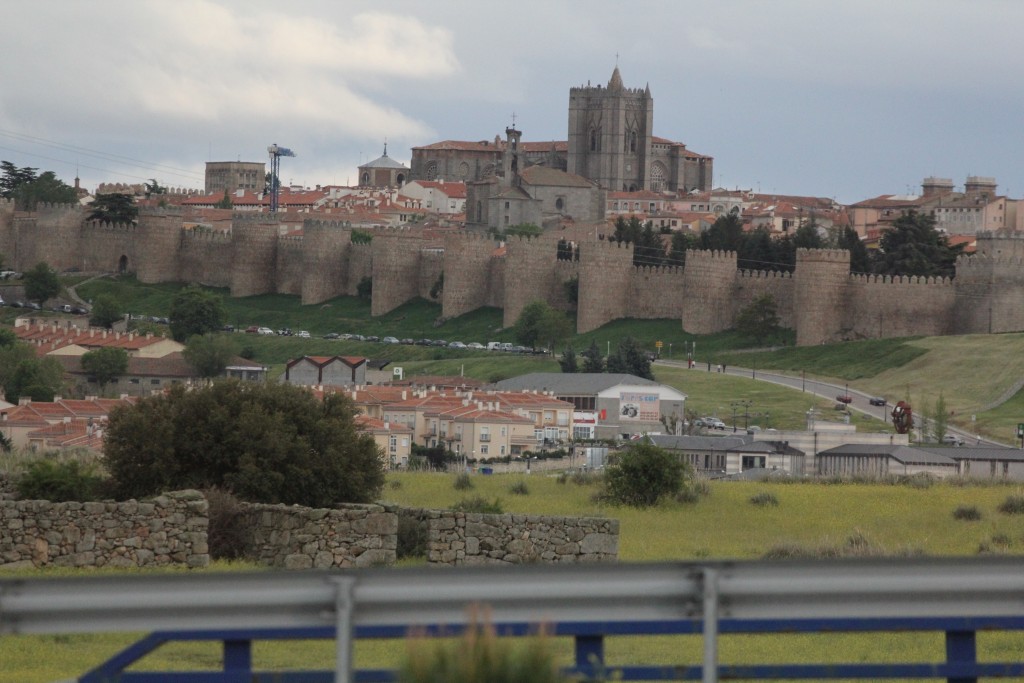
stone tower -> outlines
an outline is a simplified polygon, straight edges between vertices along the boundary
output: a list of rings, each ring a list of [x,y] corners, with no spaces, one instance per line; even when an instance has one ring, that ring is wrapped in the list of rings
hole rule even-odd
[[[626,89],[617,65],[606,87],[589,85],[570,89],[568,132],[568,153],[567,172],[591,179],[606,189],[616,191],[633,191],[650,188],[650,160],[652,152],[653,100],[649,87],[642,89]]]

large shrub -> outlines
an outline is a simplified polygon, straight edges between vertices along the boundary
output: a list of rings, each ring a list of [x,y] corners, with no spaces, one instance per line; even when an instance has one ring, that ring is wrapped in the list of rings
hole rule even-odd
[[[75,460],[69,460],[61,462],[49,459],[30,461],[25,467],[25,471],[17,481],[18,496],[26,500],[46,500],[54,502],[74,501],[79,502],[99,500],[105,496],[107,489],[103,478],[92,465]]]
[[[605,472],[605,494],[609,500],[630,506],[643,508],[656,505],[664,498],[678,495],[692,475],[691,470],[675,456],[649,442],[645,441],[631,446],[618,455]]]
[[[192,391],[176,385],[166,394],[145,399],[134,405],[113,409],[106,435],[105,462],[121,497],[141,497],[172,489],[218,487],[246,501],[326,507],[342,502],[369,503],[378,497],[384,482],[383,462],[372,437],[356,429],[353,419],[355,411],[351,401],[342,395],[329,395],[322,401],[304,388],[283,384],[260,384],[226,381]]]

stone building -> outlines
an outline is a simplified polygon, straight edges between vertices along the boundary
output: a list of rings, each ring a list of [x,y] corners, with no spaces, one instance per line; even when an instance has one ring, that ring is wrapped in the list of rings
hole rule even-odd
[[[266,168],[264,162],[207,162],[205,169],[205,195],[233,193],[237,190],[247,190],[255,192],[262,192],[266,185]]]
[[[358,167],[359,187],[400,187],[406,183],[410,175],[410,169],[403,164],[390,158],[387,153],[387,146],[385,142],[383,156]]]

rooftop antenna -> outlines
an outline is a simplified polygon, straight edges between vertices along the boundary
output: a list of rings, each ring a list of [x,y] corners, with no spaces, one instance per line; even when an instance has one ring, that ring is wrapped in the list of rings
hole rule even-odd
[[[278,208],[280,185],[279,175],[280,165],[280,157],[284,156],[291,157],[296,157],[295,153],[291,150],[284,147],[280,147],[275,143],[268,147],[271,163],[271,192],[270,213],[276,213]]]

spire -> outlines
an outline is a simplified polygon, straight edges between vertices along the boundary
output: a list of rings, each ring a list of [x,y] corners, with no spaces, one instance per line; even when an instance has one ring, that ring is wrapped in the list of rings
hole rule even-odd
[[[385,138],[384,142],[384,146],[383,157],[387,157],[387,139]]]
[[[608,85],[608,90],[612,91],[615,90],[622,90],[624,86],[619,70],[618,66],[616,66],[610,79]]]

